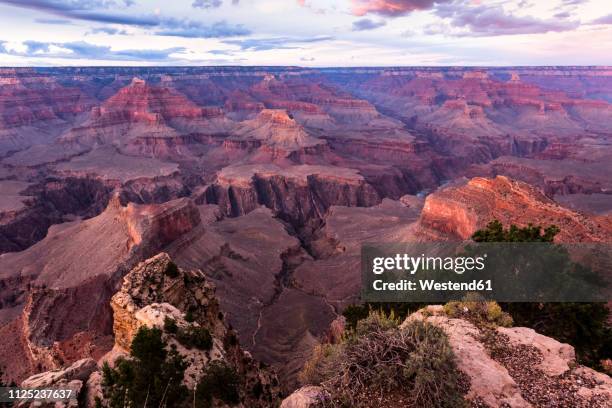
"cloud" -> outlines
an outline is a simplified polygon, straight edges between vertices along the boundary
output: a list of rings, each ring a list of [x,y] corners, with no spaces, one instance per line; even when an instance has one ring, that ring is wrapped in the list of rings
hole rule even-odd
[[[456,28],[463,29],[463,31],[455,32],[454,35],[460,36],[489,36],[510,35],[568,31],[576,28],[581,24],[577,21],[571,21],[554,19],[548,20],[543,20],[528,16],[518,16],[507,13],[501,5],[479,6],[473,7],[464,2],[457,2],[449,5],[438,5],[435,12],[438,16],[449,20],[451,28]],[[445,34],[454,34],[452,29]]]
[[[125,30],[120,30],[116,28],[110,27],[97,27],[92,29],[86,34],[99,34],[101,33],[111,35],[127,35],[127,31]]]
[[[205,9],[214,8],[220,7],[222,4],[222,0],[194,0],[192,4],[192,7],[197,8],[201,8]]]
[[[23,44],[27,49],[23,52],[12,50],[7,50],[0,42],[0,53],[22,57],[52,58],[73,59],[103,60],[124,61],[161,61],[174,60],[170,57],[172,54],[183,53],[187,50],[183,47],[176,47],[164,49],[113,50],[108,46],[103,46],[92,44],[82,41],[62,43],[50,42],[25,41]]]
[[[67,25],[72,24],[70,20],[64,19],[55,19],[51,18],[51,19],[40,18],[40,19],[33,20],[37,23],[41,24],[60,25]]]
[[[51,44],[49,43],[40,42],[36,41],[26,41],[22,44],[26,46],[28,54],[45,53],[49,52],[49,49]]]
[[[74,0],[70,1],[46,0],[0,0],[0,3],[4,3],[19,7],[33,9],[46,12],[63,17],[109,24],[116,24],[133,26],[144,28],[156,29],[155,34],[163,36],[174,36],[192,38],[222,38],[234,36],[249,35],[250,31],[241,25],[233,26],[223,21],[207,25],[199,21],[163,17],[154,14],[148,15],[136,15],[118,14],[113,12],[93,10],[93,7],[110,8],[114,5],[118,6],[122,4],[126,6],[133,4],[133,0],[84,0],[80,1]]]
[[[214,8],[220,7],[223,3],[223,0],[194,0],[192,4],[192,7],[197,8],[201,8],[205,9]],[[232,0],[232,4],[234,5],[238,5],[239,4],[239,0]]]
[[[435,4],[445,3],[451,0],[352,0],[352,12],[354,15],[361,16],[371,13],[387,16],[395,17],[408,14],[414,11],[432,9]]]
[[[589,1],[590,0],[562,0],[562,5],[566,6],[569,5],[578,5],[583,4]]]
[[[298,38],[283,37],[269,38],[251,38],[240,40],[224,40],[223,42],[226,44],[239,46],[242,50],[255,51],[262,51],[276,49],[291,49],[300,48],[297,44],[313,43],[325,41],[333,39],[331,36],[318,36],[320,37]]]
[[[556,18],[565,19],[570,17],[571,15],[571,13],[567,11],[564,11],[554,14],[555,19]]]
[[[592,24],[612,24],[612,14],[609,14],[609,15],[601,17],[593,21]]]
[[[386,22],[384,20],[376,21],[372,20],[368,18],[364,18],[353,22],[352,27],[352,31],[359,31],[372,30],[386,25]]]
[[[163,28],[155,32],[156,35],[165,36],[173,36],[191,38],[223,38],[248,35],[252,32],[241,25],[230,25],[224,21],[218,22],[208,26],[196,21],[168,19],[163,23]]]

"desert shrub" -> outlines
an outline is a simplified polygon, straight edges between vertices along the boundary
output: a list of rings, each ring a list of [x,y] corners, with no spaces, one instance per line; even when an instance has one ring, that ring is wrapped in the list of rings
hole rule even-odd
[[[196,389],[196,399],[200,407],[208,407],[212,406],[213,399],[217,399],[229,404],[236,404],[240,402],[240,387],[241,381],[239,376],[235,370],[226,363],[216,360],[208,365],[203,376]]]
[[[516,325],[530,327],[542,334],[570,344],[575,347],[577,358],[580,363],[585,364],[597,369],[603,369],[601,361],[612,358],[612,328],[609,323],[610,312],[606,304],[602,303],[523,303],[502,303],[500,307],[511,315]],[[477,242],[553,242],[555,237],[561,231],[555,225],[544,228],[531,225],[521,228],[512,225],[506,229],[499,221],[495,220],[488,224],[486,228],[475,232],[471,239]],[[569,257],[566,262],[570,262]]]
[[[485,301],[476,294],[468,294],[462,301],[451,301],[444,305],[444,311],[450,317],[464,318],[471,321],[479,326],[486,325],[509,327],[513,325],[513,320],[509,313],[504,312],[499,304],[493,301]]]
[[[366,318],[371,310],[378,310],[383,312],[388,315],[392,313],[401,320],[403,320],[412,313],[427,305],[427,303],[421,303],[417,302],[413,303],[405,302],[369,302],[361,305],[349,305],[342,313],[346,319],[347,329],[352,330],[356,328],[358,321]]]
[[[172,262],[169,262],[165,270],[165,275],[173,279],[178,277],[179,276],[179,272],[178,268],[176,264]]]
[[[356,333],[359,335],[363,335],[375,331],[384,331],[396,328],[400,325],[400,320],[395,317],[395,314],[392,310],[389,315],[380,310],[378,311],[371,311],[366,318],[358,321],[356,327]]]
[[[188,348],[196,348],[202,350],[210,350],[213,344],[212,337],[209,330],[203,327],[195,326],[191,325],[185,328],[178,329],[176,336],[177,340],[183,345]]]
[[[323,345],[317,348],[299,377],[305,383],[321,384],[329,395],[329,400],[323,401],[324,405],[337,406],[369,406],[363,401],[364,395],[393,395],[400,394],[406,400],[411,400],[411,405],[425,408],[460,407],[465,403],[459,385],[459,372],[456,366],[453,353],[446,336],[442,330],[428,323],[417,321],[410,322],[400,330],[397,326],[397,320],[386,316],[381,312],[376,312],[359,322],[355,332],[338,345]]]
[[[113,369],[107,363],[103,367],[103,387],[105,402],[109,408],[132,406],[144,406],[145,400],[149,406],[165,406],[170,407],[180,405],[186,394],[186,388],[182,383],[184,372],[187,365],[179,354],[174,351],[166,352],[166,344],[163,340],[161,330],[154,328],[141,327],[132,341],[130,358],[119,360]]]
[[[175,320],[167,316],[164,319],[164,331],[171,334],[176,334],[178,330],[178,327]]]
[[[319,384],[329,379],[334,373],[338,363],[338,359],[342,354],[344,344],[332,344],[324,343],[318,345],[314,348],[310,358],[305,364],[298,376],[298,380],[302,385],[315,384]]]

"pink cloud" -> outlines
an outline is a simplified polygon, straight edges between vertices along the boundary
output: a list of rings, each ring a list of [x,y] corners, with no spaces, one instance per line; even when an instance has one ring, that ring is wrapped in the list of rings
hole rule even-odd
[[[358,16],[362,16],[369,13],[374,13],[389,16],[398,16],[407,14],[413,11],[431,9],[435,3],[440,3],[448,1],[446,0],[352,0],[352,13]]]

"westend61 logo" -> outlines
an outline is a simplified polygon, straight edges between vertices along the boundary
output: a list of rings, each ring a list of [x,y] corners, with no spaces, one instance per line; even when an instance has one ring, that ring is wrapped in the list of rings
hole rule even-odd
[[[435,257],[424,256],[425,254],[415,257],[410,256],[407,254],[397,254],[393,257],[377,257],[373,259],[372,273],[379,275],[389,270],[400,271],[404,271],[413,275],[419,270],[430,271],[437,270],[452,271],[457,274],[462,274],[468,271],[481,271],[485,269],[485,261],[487,254],[481,256]]]
[[[611,291],[607,284],[611,277],[612,253],[610,244],[575,244],[561,245],[553,243],[448,243],[419,243],[367,244],[362,245],[362,300],[368,302],[444,302],[461,299],[469,293],[478,292],[483,298],[505,302],[591,302],[612,300]]]

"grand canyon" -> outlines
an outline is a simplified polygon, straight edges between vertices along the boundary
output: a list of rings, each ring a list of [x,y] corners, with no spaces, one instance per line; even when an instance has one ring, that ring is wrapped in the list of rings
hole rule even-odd
[[[611,243],[612,227],[612,66],[325,68],[275,67],[193,67],[146,67],[0,68],[0,362],[6,383],[43,384],[47,373],[88,372],[78,380],[91,391],[95,386],[96,364],[128,350],[136,327],[167,313],[186,325],[181,313],[198,309],[197,322],[210,325],[217,351],[262,390],[256,399],[243,399],[243,406],[277,406],[285,397],[284,407],[306,407],[313,390],[298,375],[320,343],[334,341],[348,306],[360,304],[360,252],[363,242],[465,241],[495,218],[507,226],[558,225],[557,242]],[[467,321],[445,317],[438,306],[430,306],[407,319],[429,321],[451,329],[450,341],[470,382],[468,395],[475,406],[609,406],[612,402],[612,381],[607,375],[573,363],[573,347],[524,328],[500,328],[510,343],[540,350],[547,384],[569,381],[574,393],[539,401],[516,363],[494,361],[471,336]],[[175,263],[183,279],[172,280],[161,272]],[[200,365],[208,360],[189,354]]]

